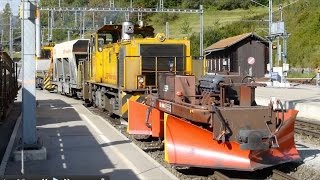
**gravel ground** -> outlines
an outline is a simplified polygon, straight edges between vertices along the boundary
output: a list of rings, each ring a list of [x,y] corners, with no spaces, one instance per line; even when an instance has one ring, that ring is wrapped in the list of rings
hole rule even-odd
[[[296,146],[299,151],[302,160],[301,164],[297,167],[296,171],[291,173],[291,175],[297,178],[297,179],[316,180],[320,179],[320,170],[319,172],[320,166],[320,137],[316,138],[311,137],[297,134],[295,137],[296,142]]]
[[[295,138],[297,147],[299,151],[301,157],[301,161],[297,162],[288,163],[274,167],[266,169],[248,173],[249,172],[227,171],[219,171],[226,175],[230,177],[236,178],[247,179],[270,179],[273,169],[277,169],[290,175],[298,179],[305,180],[313,180],[320,179],[320,138],[314,138],[303,135],[296,134]],[[103,117],[121,132],[125,135],[149,155],[156,160],[166,168],[180,179],[187,180],[202,180],[213,179],[214,169],[199,168],[195,168],[191,167],[190,168],[182,167],[173,167],[165,162],[164,161],[164,153],[162,149],[156,148],[150,148],[150,146],[154,147],[156,144],[160,144],[158,139],[149,138],[145,136],[138,136],[129,135],[126,131],[126,124],[121,123],[120,119],[114,118],[115,117],[110,118],[108,114],[100,110],[93,108],[87,108],[92,112]]]

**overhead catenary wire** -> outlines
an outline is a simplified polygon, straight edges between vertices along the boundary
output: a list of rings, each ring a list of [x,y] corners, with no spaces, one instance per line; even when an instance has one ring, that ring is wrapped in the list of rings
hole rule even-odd
[[[54,11],[62,12],[75,13],[75,28],[77,24],[77,12],[81,12],[79,13],[83,14],[86,12],[121,12],[125,14],[125,20],[128,21],[130,20],[130,13],[174,13],[195,14],[199,14],[200,16],[200,47],[199,49],[200,53],[200,57],[203,57],[203,10],[204,12],[203,7],[204,6],[200,5],[199,9],[184,9],[166,8],[163,6],[164,2],[164,0],[159,0],[159,6],[155,8],[149,8],[133,7],[133,1],[130,1],[130,6],[125,8],[119,8],[114,6],[114,1],[110,0],[110,7],[104,8],[79,7],[44,7],[40,8],[40,11],[47,11],[56,12]],[[80,28],[78,26],[80,37],[83,37],[86,24],[79,19]],[[51,32],[54,27],[54,26],[50,26]],[[82,21],[84,21],[84,15]]]

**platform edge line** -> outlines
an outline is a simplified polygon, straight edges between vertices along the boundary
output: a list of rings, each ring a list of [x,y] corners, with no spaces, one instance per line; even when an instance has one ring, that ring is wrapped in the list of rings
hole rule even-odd
[[[10,155],[12,151],[13,146],[17,135],[18,131],[22,118],[22,114],[21,112],[15,124],[15,126],[10,138],[9,142],[6,149],[5,153],[1,162],[0,169],[0,176],[3,176],[5,173],[6,168]]]
[[[91,114],[98,117],[102,122],[112,129],[125,140],[130,140],[134,148],[142,154],[146,158],[156,165],[160,170],[170,177],[171,180],[178,179],[180,179],[177,177],[164,167],[161,164],[151,157],[145,152],[141,149],[134,143],[117,129],[108,122],[107,123],[106,119],[98,115],[93,114],[91,111],[84,107],[81,108],[83,108]]]

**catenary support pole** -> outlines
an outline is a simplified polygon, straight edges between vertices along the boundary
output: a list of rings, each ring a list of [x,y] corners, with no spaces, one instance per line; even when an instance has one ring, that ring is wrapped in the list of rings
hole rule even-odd
[[[36,14],[36,18],[35,22],[36,26],[36,57],[39,58],[41,57],[41,28],[40,17],[39,4],[37,4]]]
[[[277,66],[279,67],[280,66],[281,56],[281,48],[280,41],[280,37],[277,37]]]
[[[84,39],[85,29],[85,12],[83,12],[82,17],[82,21],[83,19],[82,24],[82,30],[81,39]]]
[[[50,20],[50,37],[49,41],[52,41],[53,39],[53,33],[54,19],[54,13],[55,12],[51,11]]]
[[[319,67],[316,75],[317,76],[316,79],[316,86],[319,87],[320,87],[320,69]]]
[[[272,24],[272,0],[269,0],[269,59],[270,69],[269,73],[271,84],[271,86],[273,86],[273,82],[271,77],[273,70],[273,60],[272,45],[272,39],[271,30],[272,26],[271,28]]]
[[[68,37],[68,41],[70,41],[70,31],[69,30],[67,31]]]
[[[169,22],[166,22],[166,36],[169,40],[170,32],[170,31],[169,28],[170,30],[169,26]]]
[[[3,45],[3,32],[4,34],[3,28],[1,32],[1,37],[0,44]]]
[[[47,36],[47,40],[49,43],[50,39],[50,29],[51,25],[49,24],[51,24],[51,20],[50,16],[51,14],[49,10],[48,12],[48,30],[47,34],[48,32]]]
[[[199,51],[200,49],[200,57],[203,58],[203,5],[200,5],[200,12],[201,10],[200,17],[200,46]]]
[[[10,14],[9,19],[9,24],[10,22],[9,29],[9,52],[12,59],[13,57],[13,25],[12,18],[12,14]]]
[[[35,57],[36,33],[35,18],[35,14],[36,0],[23,0],[22,29],[22,54],[23,70],[22,93],[22,102],[23,106],[22,110],[23,126],[23,146],[32,146],[37,144],[36,129],[36,115],[35,82]]]
[[[74,22],[74,26],[77,27],[77,11],[74,12],[75,17]]]
[[[95,26],[95,13],[93,11],[92,16],[92,27],[94,30]]]

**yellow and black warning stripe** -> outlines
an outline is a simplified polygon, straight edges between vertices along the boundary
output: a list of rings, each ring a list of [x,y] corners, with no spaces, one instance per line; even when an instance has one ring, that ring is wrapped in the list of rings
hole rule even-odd
[[[145,101],[145,98],[144,93],[140,92],[130,93],[122,92],[121,95],[121,117],[125,119],[129,118],[128,117],[128,100],[136,101],[137,102],[141,102],[141,103]]]
[[[55,89],[55,85],[53,84],[51,84],[51,77],[47,76],[46,78],[45,76],[45,79],[43,83],[43,88],[47,90],[51,91]]]

